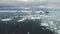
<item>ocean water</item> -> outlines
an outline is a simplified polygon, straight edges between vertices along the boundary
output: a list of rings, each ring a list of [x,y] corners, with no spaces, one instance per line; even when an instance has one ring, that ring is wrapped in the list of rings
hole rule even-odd
[[[0,21],[8,21],[6,22],[11,21],[20,22],[24,22],[25,20],[29,20],[36,21],[36,20],[40,21],[41,20],[40,24],[41,23],[40,25],[42,26],[45,26],[47,30],[48,29],[52,31],[56,33],[54,34],[60,34],[60,11],[49,11],[49,13],[47,14],[42,11],[42,13],[41,15],[40,13],[41,11],[0,11]],[[15,23],[14,22],[14,24],[15,24]]]

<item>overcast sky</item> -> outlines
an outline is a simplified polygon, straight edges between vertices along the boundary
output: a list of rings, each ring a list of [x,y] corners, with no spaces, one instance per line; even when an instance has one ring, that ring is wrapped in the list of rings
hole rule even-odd
[[[42,7],[55,8],[60,8],[60,0],[0,0],[0,6],[6,6],[10,7],[8,6],[12,7],[16,7],[25,8],[38,7]]]

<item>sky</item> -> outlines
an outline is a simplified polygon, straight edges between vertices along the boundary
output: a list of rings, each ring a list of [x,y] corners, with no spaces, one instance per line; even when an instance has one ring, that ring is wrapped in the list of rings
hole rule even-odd
[[[37,8],[35,7],[39,8],[41,7],[44,8],[42,7],[47,8],[45,7],[50,8],[60,8],[60,0],[0,0],[0,7],[12,7],[17,8],[15,7],[20,8]]]

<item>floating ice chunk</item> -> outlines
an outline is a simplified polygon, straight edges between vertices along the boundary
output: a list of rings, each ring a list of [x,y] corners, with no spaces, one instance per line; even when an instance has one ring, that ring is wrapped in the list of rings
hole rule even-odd
[[[27,33],[29,34],[29,32]]]
[[[60,34],[60,30],[57,30],[57,33]]]
[[[1,21],[9,21],[13,19],[11,19],[1,19]]]
[[[49,21],[49,23],[51,26],[54,25],[53,21]]]
[[[44,14],[44,11],[43,11],[39,10],[41,11],[36,11],[37,14]]]
[[[27,18],[23,18],[19,20],[16,22],[20,22],[25,20]]]
[[[50,26],[46,23],[41,23],[41,26]]]
[[[54,29],[57,30],[56,26]]]
[[[40,19],[40,17],[30,17],[27,19]]]

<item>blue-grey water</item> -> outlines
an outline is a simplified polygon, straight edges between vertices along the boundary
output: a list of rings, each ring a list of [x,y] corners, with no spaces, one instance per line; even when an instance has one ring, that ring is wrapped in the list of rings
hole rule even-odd
[[[54,32],[55,32],[55,34],[57,33],[60,34],[60,11],[48,11],[50,12],[46,15],[47,14],[43,12],[43,14],[38,13],[41,11],[32,11],[34,12],[30,11],[0,11],[0,21],[6,21],[6,23],[9,21],[13,22],[13,21],[18,22],[24,22],[24,20],[29,19],[27,20],[32,20],[36,21],[36,19],[39,20],[41,19],[42,23],[41,21],[41,26],[46,26],[46,29],[48,29]],[[14,23],[14,24],[15,24],[16,23]]]

